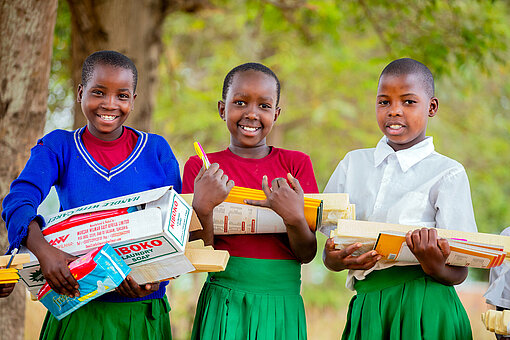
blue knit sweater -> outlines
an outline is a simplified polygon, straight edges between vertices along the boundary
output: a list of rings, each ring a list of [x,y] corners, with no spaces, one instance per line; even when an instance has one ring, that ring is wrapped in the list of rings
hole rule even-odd
[[[181,181],[178,163],[169,145],[163,137],[131,129],[138,135],[137,144],[128,158],[110,170],[108,170],[95,161],[87,151],[81,137],[85,127],[74,131],[56,130],[46,135],[32,148],[30,158],[20,175],[11,185],[10,192],[4,199],[2,216],[8,229],[9,251],[24,244],[30,222],[36,218],[42,228],[45,224],[43,216],[37,215],[37,209],[49,192],[52,186],[56,188],[62,211],[100,201],[172,184],[177,192],[181,193]],[[128,299],[114,293],[103,295],[103,301],[135,301],[163,297],[166,283],[162,283],[158,291],[141,299]]]

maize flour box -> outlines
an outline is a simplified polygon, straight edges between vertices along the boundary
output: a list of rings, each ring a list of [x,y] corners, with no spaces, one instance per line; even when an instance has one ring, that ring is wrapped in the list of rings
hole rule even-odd
[[[57,293],[46,283],[43,285],[38,294],[38,298],[43,305],[59,320],[71,313],[92,300],[102,295],[115,289],[126,277],[131,270],[110,245],[107,244],[102,247],[95,249],[71,263],[69,267],[73,275],[78,281],[80,289],[80,296],[71,298],[65,295],[61,295]]]
[[[185,256],[184,251],[187,240],[192,209],[171,187],[167,186],[99,202],[65,211],[46,217],[46,225],[42,232],[46,240],[55,247],[68,253],[79,256],[108,242],[132,270],[130,274],[138,284],[157,281],[180,275],[194,270],[193,266]],[[45,281],[36,257],[25,248],[21,252],[29,252],[32,261],[20,271],[20,277],[31,293],[36,294]]]

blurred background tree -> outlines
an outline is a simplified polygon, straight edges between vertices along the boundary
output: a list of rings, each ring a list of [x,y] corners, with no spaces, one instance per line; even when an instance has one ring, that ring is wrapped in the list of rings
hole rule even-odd
[[[181,7],[187,1],[145,1],[139,10],[149,6],[158,19],[157,34],[136,36],[138,43],[133,43],[140,11],[122,11],[111,5],[114,1],[85,1],[93,10],[78,13],[84,21],[99,24],[81,40],[87,47],[78,57],[73,46],[77,36],[71,29],[82,28],[75,7],[81,2],[59,2],[54,44],[46,131],[59,127],[71,128],[74,118],[70,109],[74,102],[76,84],[71,81],[84,56],[98,48],[115,48],[133,57],[141,74],[150,73],[151,88],[137,99],[138,104],[147,96],[155,98],[153,104],[137,106],[127,125],[150,130],[166,137],[182,165],[193,153],[192,141],[199,140],[208,153],[226,148],[229,142],[228,132],[216,110],[224,77],[229,70],[241,63],[252,61],[264,63],[275,71],[282,83],[282,114],[268,139],[271,144],[308,153],[312,158],[319,188],[323,188],[337,164],[350,149],[375,146],[382,135],[376,124],[374,110],[378,76],[384,66],[397,57],[412,57],[428,65],[435,76],[440,107],[438,115],[430,120],[428,134],[433,136],[437,151],[464,163],[470,180],[476,217],[480,231],[498,233],[510,222],[510,172],[505,169],[510,160],[510,84],[506,79],[509,73],[510,3],[502,0],[387,0],[294,0],[194,1],[196,7]],[[341,327],[341,318],[350,296],[343,287],[345,276],[325,271],[319,255],[313,263],[303,268],[303,292],[309,318],[310,337],[333,321]],[[172,320],[175,339],[187,339],[196,293],[201,284],[200,278],[181,277],[174,283]],[[156,39],[158,53],[147,53],[144,40]],[[133,32],[117,40],[115,32]],[[319,250],[326,239],[319,235]],[[481,271],[476,276],[483,277],[487,272]]]

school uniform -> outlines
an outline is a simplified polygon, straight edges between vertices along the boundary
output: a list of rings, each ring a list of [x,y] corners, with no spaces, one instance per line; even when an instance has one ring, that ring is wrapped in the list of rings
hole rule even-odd
[[[214,242],[215,249],[228,250],[231,256],[225,272],[210,273],[200,295],[194,322],[192,339],[306,339],[306,321],[303,302],[300,292],[301,278],[301,266],[290,248],[289,239],[286,233],[274,234],[234,235],[215,235]],[[267,174],[269,183],[276,177],[286,177],[288,172],[299,180],[304,192],[314,193],[318,191],[310,158],[301,152],[286,150],[272,147],[269,155],[261,159],[242,158],[234,154],[228,149],[207,155],[211,163],[218,163],[229,179],[233,180],[236,186],[261,189],[262,177]],[[196,156],[192,156],[187,162],[184,168],[183,183],[183,192],[193,192],[194,179],[202,166],[202,161]]]
[[[83,136],[86,126],[74,131],[56,130],[42,137],[32,149],[30,158],[20,175],[11,185],[10,193],[4,198],[2,217],[6,222],[10,248],[19,247],[26,238],[29,224],[34,218],[43,228],[45,224],[43,216],[37,214],[37,209],[52,187],[55,186],[62,210],[66,210],[116,197],[172,184],[175,190],[181,192],[181,183],[178,163],[166,140],[160,136],[124,127],[122,139],[126,134],[134,135],[132,149],[127,158],[111,168],[107,168],[96,160],[84,145]],[[40,336],[46,339],[137,338],[154,339],[171,337],[168,313],[170,309],[165,294],[166,283],[161,283],[159,290],[145,297],[133,299],[124,297],[114,292],[103,295],[59,321],[48,313]],[[96,141],[95,147],[100,147],[98,143],[109,143],[102,141]],[[92,154],[97,154],[97,150],[93,150]]]
[[[428,137],[413,147],[395,152],[387,143],[387,138],[383,137],[375,148],[356,150],[348,153],[338,166],[328,182],[324,192],[344,192],[349,194],[350,201],[356,205],[356,219],[362,220],[458,230],[473,232],[477,231],[471,200],[468,178],[461,164],[435,151],[432,137]],[[344,339],[386,338],[393,339],[430,338],[471,339],[471,331],[467,315],[458,298],[453,287],[440,284],[423,272],[420,266],[411,263],[378,261],[374,267],[368,270],[349,270],[346,286],[358,294],[351,300],[347,324],[343,335]]]

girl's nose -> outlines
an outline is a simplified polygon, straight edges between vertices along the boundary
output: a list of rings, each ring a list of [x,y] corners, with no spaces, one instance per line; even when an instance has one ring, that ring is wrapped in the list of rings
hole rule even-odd
[[[116,102],[114,94],[109,96],[106,96],[102,104],[102,107],[106,110],[114,110],[116,107]]]
[[[256,108],[249,106],[248,105],[245,115],[248,119],[257,119],[258,114],[257,113]]]
[[[392,117],[395,116],[401,116],[403,112],[402,109],[401,105],[392,105],[389,110],[388,115]]]

